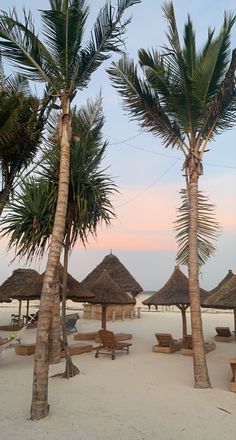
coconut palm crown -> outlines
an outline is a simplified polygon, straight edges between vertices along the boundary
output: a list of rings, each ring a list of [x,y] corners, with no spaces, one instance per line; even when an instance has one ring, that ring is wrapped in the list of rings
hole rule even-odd
[[[164,146],[179,149],[184,153],[183,169],[186,176],[186,182],[188,214],[187,221],[187,245],[185,249],[188,265],[191,318],[193,345],[194,385],[198,388],[206,388],[210,387],[205,355],[200,303],[199,272],[199,215],[198,206],[199,200],[198,181],[203,172],[202,158],[208,144],[215,136],[232,127],[236,120],[236,91],[235,86],[236,48],[231,53],[230,44],[230,36],[236,17],[230,13],[225,13],[223,24],[221,29],[216,36],[214,30],[209,30],[207,39],[202,49],[198,51],[196,47],[195,34],[190,16],[185,24],[182,46],[178,31],[172,2],[165,2],[163,6],[164,14],[168,24],[167,43],[160,51],[140,49],[138,53],[138,65],[131,59],[124,57],[118,62],[113,64],[108,71],[114,86],[122,96],[124,104],[132,119],[136,119],[142,128],[161,137]],[[203,221],[204,231],[209,238],[212,232]],[[203,249],[202,257],[208,256],[209,246],[207,252]],[[179,238],[186,232],[181,230]],[[141,68],[142,76],[137,70]]]

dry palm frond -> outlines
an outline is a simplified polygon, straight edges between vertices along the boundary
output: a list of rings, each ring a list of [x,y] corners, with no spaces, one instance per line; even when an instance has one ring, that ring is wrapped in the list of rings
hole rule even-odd
[[[198,258],[199,266],[201,266],[207,262],[211,255],[215,252],[216,248],[213,242],[216,240],[220,232],[220,227],[215,218],[215,206],[209,203],[209,199],[200,190],[198,193],[198,231],[197,235],[198,241]],[[188,193],[186,189],[181,189],[180,191],[182,203],[181,207],[177,209],[177,220],[173,223],[175,224],[174,229],[177,233],[176,237],[178,244],[178,252],[176,258],[178,264],[188,265],[188,248],[189,216],[189,204]]]

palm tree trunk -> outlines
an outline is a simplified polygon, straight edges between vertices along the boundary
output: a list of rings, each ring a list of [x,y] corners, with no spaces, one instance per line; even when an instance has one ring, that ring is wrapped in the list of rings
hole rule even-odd
[[[194,384],[196,388],[207,388],[211,387],[208,373],[204,343],[200,303],[200,291],[198,275],[199,268],[198,259],[197,232],[198,234],[198,182],[199,176],[196,168],[190,173],[190,181],[188,186],[189,198],[189,226],[188,249],[188,263],[189,285],[190,305],[193,348],[194,380]]]
[[[60,362],[61,346],[60,333],[60,303],[59,282],[59,278],[57,274],[57,280],[53,304],[52,320],[51,337],[50,362],[50,364],[55,364]]]
[[[65,353],[65,357],[66,363],[65,370],[62,377],[68,379],[80,373],[79,369],[73,364],[71,357],[69,353],[68,340],[66,330],[65,320],[66,312],[66,304],[67,288],[68,266],[68,256],[70,244],[71,223],[68,224],[66,239],[64,254],[64,262],[63,279],[62,302],[62,331],[63,345],[63,349]]]
[[[6,204],[9,200],[10,195],[11,191],[11,182],[7,182],[4,187],[0,193],[0,217],[1,215],[3,210]]]
[[[69,181],[70,152],[71,134],[70,99],[68,95],[64,94],[61,99],[62,109],[62,115],[59,126],[61,155],[60,158],[60,169],[59,180],[58,197],[50,249],[45,274],[41,296],[39,317],[37,327],[36,346],[34,364],[31,415],[31,420],[38,420],[47,416],[49,411],[48,398],[48,384],[49,362],[49,335],[51,330],[53,309],[55,285],[56,278],[64,236],[65,224],[67,209]]]

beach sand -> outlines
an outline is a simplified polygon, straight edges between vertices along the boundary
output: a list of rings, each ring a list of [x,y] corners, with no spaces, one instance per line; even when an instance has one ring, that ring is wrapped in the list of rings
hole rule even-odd
[[[68,381],[64,379],[49,378],[49,395],[50,413],[48,417],[38,422],[28,420],[31,401],[33,356],[17,356],[13,350],[6,351],[0,358],[0,439],[5,440],[63,440],[149,440],[236,440],[236,394],[229,391],[229,384],[231,377],[229,359],[236,356],[236,342],[226,343],[217,343],[216,350],[207,354],[209,373],[213,389],[199,390],[193,389],[193,371],[192,358],[179,353],[165,354],[152,353],[152,346],[155,342],[154,332],[171,332],[176,339],[181,337],[181,315],[177,312],[142,312],[140,319],[112,322],[108,322],[107,328],[115,332],[125,332],[134,334],[129,356],[124,353],[119,353],[114,361],[108,356],[101,356],[96,360],[93,352],[73,357],[73,362],[79,367],[81,374]],[[212,340],[215,333],[215,326],[229,326],[232,330],[233,320],[233,313],[203,313],[203,320],[205,340]],[[94,331],[100,328],[100,322],[80,319],[77,323],[77,330],[82,331]],[[35,339],[35,330],[25,330],[22,336],[24,341],[32,343]],[[50,366],[50,376],[64,371],[64,360],[59,364]],[[12,308],[0,308],[0,322],[10,318]],[[4,336],[6,332],[0,332],[0,336]],[[68,340],[74,341],[71,335]]]

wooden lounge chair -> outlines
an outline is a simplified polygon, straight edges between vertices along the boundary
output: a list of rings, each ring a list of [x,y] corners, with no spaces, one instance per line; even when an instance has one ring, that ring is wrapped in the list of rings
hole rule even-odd
[[[66,332],[70,333],[71,332],[77,331],[76,327],[76,323],[78,318],[78,314],[76,313],[72,314],[70,314],[65,316],[65,320]]]
[[[232,377],[230,384],[230,388],[229,386],[230,391],[235,392],[236,392],[236,358],[232,358],[231,360],[230,358],[230,364],[232,371],[233,376]]]
[[[231,332],[229,328],[230,327],[217,327],[215,328],[217,335],[216,334],[214,338],[216,342],[229,342],[233,341],[234,337],[234,336]]]
[[[193,354],[192,335],[185,335],[183,340],[183,344],[181,350],[181,354],[186,355],[193,355]],[[204,345],[206,354],[207,353],[216,349],[216,344],[213,342],[205,342]]]
[[[170,333],[155,333],[156,338],[158,342],[158,345],[154,345],[152,348],[153,353],[154,352],[163,353],[172,353],[178,350],[180,350],[182,344],[182,340],[175,340]]]
[[[90,352],[93,350],[93,346],[91,345],[87,345],[76,343],[78,344],[72,344],[68,346],[69,350],[69,352],[70,356],[77,355],[85,353]],[[64,350],[62,350],[60,356],[61,357],[65,357],[65,353]]]
[[[133,335],[128,333],[114,333],[115,338],[117,342],[120,342],[130,340],[133,338]],[[101,339],[98,333],[97,334],[95,338],[95,342],[101,342]]]
[[[115,337],[114,332],[105,330],[101,330],[100,329],[99,334],[101,341],[100,345],[96,348],[96,352],[95,357],[98,358],[100,352],[104,353],[102,354],[107,354],[112,356],[112,360],[116,359],[115,358],[116,351],[120,351],[125,350],[129,355],[129,348],[132,344],[131,343],[123,342],[118,342]]]

